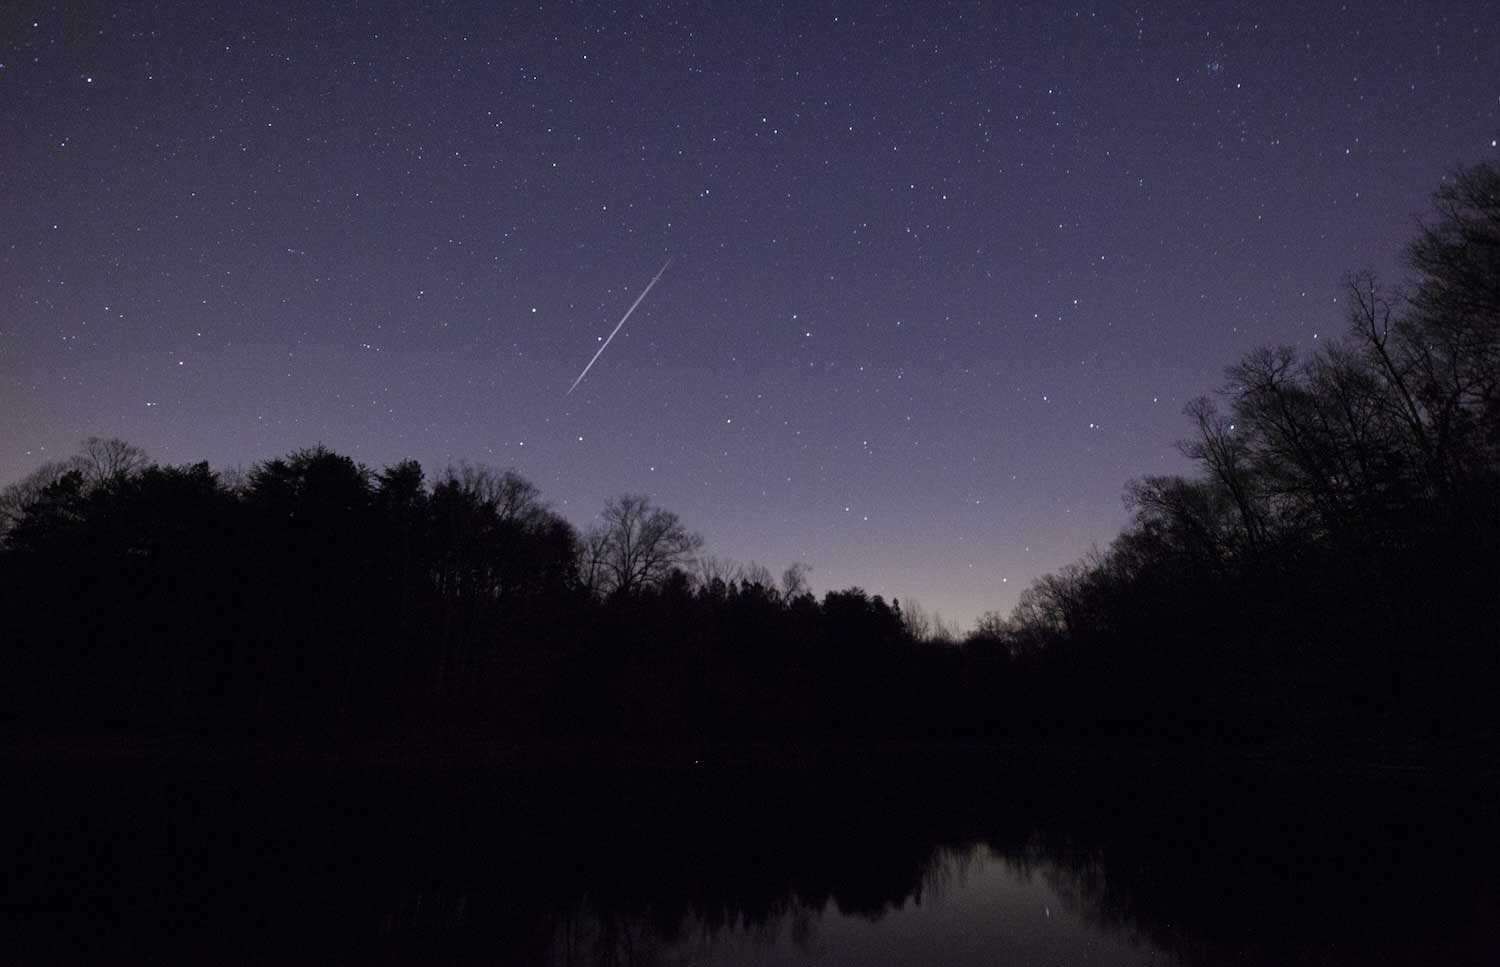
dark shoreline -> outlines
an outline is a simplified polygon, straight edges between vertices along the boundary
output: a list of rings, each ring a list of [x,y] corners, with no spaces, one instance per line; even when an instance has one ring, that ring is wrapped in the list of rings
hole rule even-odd
[[[1252,749],[1204,744],[985,742],[791,740],[652,742],[588,739],[519,740],[454,730],[345,739],[338,741],[297,738],[215,738],[176,733],[124,733],[73,735],[0,732],[0,766],[23,764],[62,766],[176,765],[340,768],[430,772],[548,773],[721,771],[842,775],[864,771],[1037,770],[1107,774],[1123,771],[1164,772],[1195,775],[1244,770],[1294,778],[1329,777],[1402,783],[1457,782],[1500,788],[1500,762],[1495,749],[1480,746],[1390,751],[1321,751],[1293,743]]]
[[[1087,921],[1167,950],[1211,952],[1184,963],[1297,963],[1310,951],[1341,951],[1331,964],[1412,962],[1411,953],[1458,942],[1452,963],[1486,963],[1492,937],[1466,942],[1455,926],[1485,922],[1500,845],[1493,782],[1437,766],[1414,770],[1365,761],[1312,762],[1186,750],[917,743],[753,743],[735,747],[587,742],[509,746],[453,738],[323,748],[163,736],[17,740],[0,740],[0,766],[15,819],[3,835],[9,875],[0,879],[0,944],[22,959],[270,959],[471,958],[544,963],[554,930],[582,915],[671,938],[692,923],[729,931],[806,911],[835,910],[873,922],[918,900],[928,879],[952,856],[989,857],[1064,885]]]

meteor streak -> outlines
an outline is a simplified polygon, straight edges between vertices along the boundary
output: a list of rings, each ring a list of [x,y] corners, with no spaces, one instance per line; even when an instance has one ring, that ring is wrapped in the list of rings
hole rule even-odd
[[[658,272],[650,281],[622,317],[614,329],[576,379],[565,395],[569,395],[573,392],[631,315],[662,276],[672,261],[670,256]]]

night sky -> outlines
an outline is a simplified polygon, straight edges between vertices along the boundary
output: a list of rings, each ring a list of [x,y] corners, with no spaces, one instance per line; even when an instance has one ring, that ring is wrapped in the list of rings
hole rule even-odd
[[[11,481],[91,434],[128,438],[160,461],[242,465],[320,443],[376,468],[410,455],[432,472],[459,458],[520,470],[568,519],[585,526],[610,494],[645,491],[706,537],[708,551],[772,567],[805,560],[818,591],[855,584],[967,623],[986,608],[1008,609],[1028,580],[1109,541],[1126,520],[1121,489],[1128,477],[1186,469],[1172,443],[1189,432],[1180,410],[1249,348],[1279,341],[1310,348],[1343,330],[1339,276],[1366,265],[1390,274],[1430,194],[1456,166],[1500,158],[1500,5],[1485,2],[1316,4],[571,4],[23,3],[0,6],[0,481]],[[572,395],[568,387],[667,257],[673,263]]]

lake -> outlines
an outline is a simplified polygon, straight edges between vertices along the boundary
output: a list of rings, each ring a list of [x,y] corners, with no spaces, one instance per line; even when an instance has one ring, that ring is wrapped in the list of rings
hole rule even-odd
[[[679,768],[479,770],[225,764],[3,765],[9,812],[0,895],[0,944],[16,960],[313,960],[570,964],[1500,964],[1500,822],[1492,787],[1460,779],[1177,763],[1066,762],[970,755],[891,765],[872,755],[833,767],[767,769],[721,764]]]

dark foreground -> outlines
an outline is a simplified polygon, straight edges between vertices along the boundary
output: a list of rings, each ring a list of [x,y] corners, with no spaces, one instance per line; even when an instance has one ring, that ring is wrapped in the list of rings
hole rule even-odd
[[[714,762],[668,768],[420,768],[304,762],[8,762],[0,766],[8,803],[0,894],[0,945],[12,960],[366,961],[449,960],[568,964],[761,963],[1493,964],[1500,961],[1500,825],[1493,785],[1421,773],[1332,775],[1264,766],[1224,768],[1197,761],[1134,765],[970,755],[849,756],[843,763],[825,754],[815,767]]]

